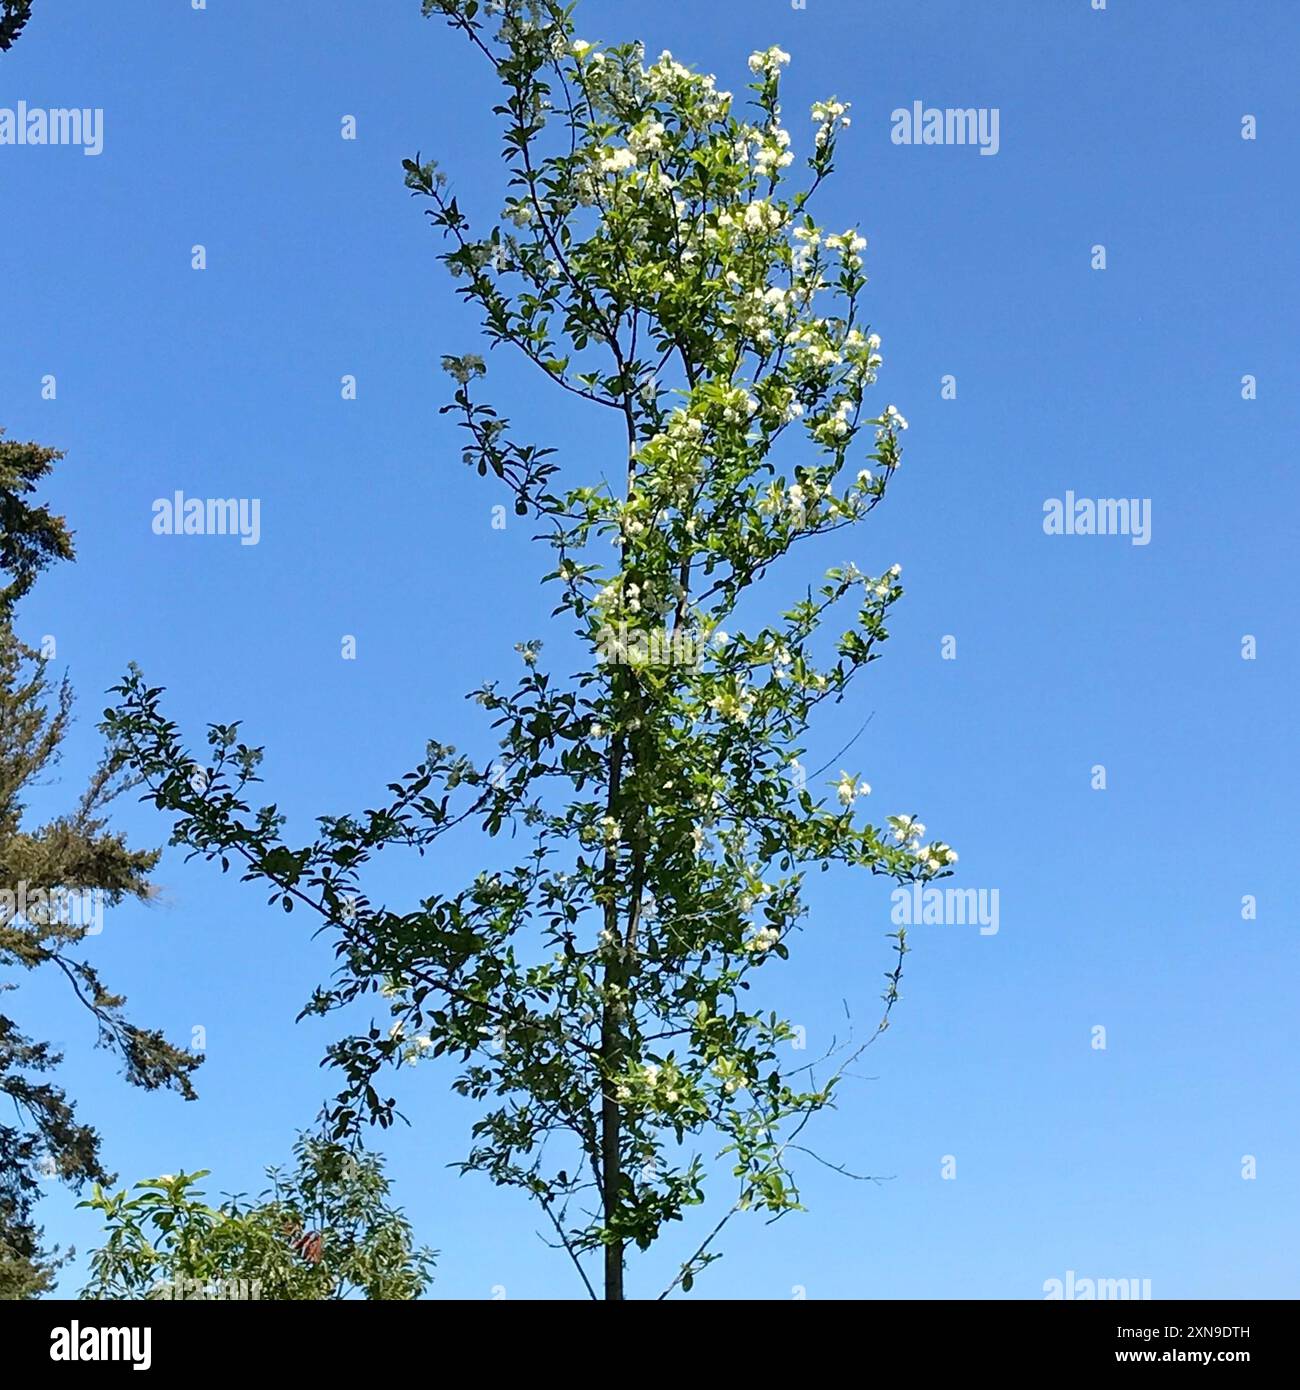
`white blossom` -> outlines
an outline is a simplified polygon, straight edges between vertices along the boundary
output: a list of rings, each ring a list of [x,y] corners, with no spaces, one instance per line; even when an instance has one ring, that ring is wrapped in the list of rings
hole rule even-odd
[[[616,174],[636,166],[636,156],[631,149],[624,147],[611,149],[607,149],[601,154],[600,165],[602,172]]]
[[[763,953],[768,951],[780,941],[780,933],[776,928],[769,926],[760,929],[744,943],[744,950],[753,953]]]
[[[849,808],[857,798],[871,795],[871,786],[866,781],[859,781],[852,775],[842,770],[839,781],[836,788],[838,797],[842,805]]]
[[[748,65],[751,72],[757,75],[775,76],[781,67],[789,64],[791,56],[775,45],[765,51],[757,51],[749,56]]]

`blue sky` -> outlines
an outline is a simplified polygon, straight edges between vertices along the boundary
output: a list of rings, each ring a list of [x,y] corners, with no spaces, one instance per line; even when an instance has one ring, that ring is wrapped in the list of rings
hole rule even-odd
[[[776,42],[793,54],[783,105],[797,136],[808,103],[835,93],[855,117],[819,216],[868,236],[869,312],[886,354],[878,392],[911,420],[904,463],[882,508],[830,558],[905,570],[886,655],[816,734],[808,764],[829,760],[870,713],[849,765],[873,782],[872,813],[915,812],[961,852],[959,884],[1000,891],[1000,929],[918,927],[893,1024],[815,1137],[826,1158],[889,1181],[857,1184],[808,1164],[805,1213],[770,1228],[733,1223],[726,1256],[698,1285],[702,1297],[1039,1297],[1052,1277],[1150,1278],[1155,1297],[1296,1297],[1297,1156],[1295,562],[1297,103],[1300,12],[1287,0],[997,4],[758,0],[582,0],[578,31],[593,41],[638,37],[741,88],[749,51]],[[189,733],[235,717],[267,751],[267,791],[305,832],[313,815],[368,806],[435,738],[484,751],[486,728],[462,694],[518,667],[513,643],[549,632],[544,553],[521,522],[491,530],[495,491],[462,466],[439,356],[481,346],[435,255],[440,246],[401,184],[402,157],[437,156],[468,209],[492,217],[503,193],[487,73],[419,4],[159,0],[147,7],[46,0],[0,68],[0,105],[103,107],[104,151],[0,147],[7,267],[0,352],[0,425],[67,450],[51,492],[78,532],[79,563],[45,579],[19,616],[28,641],[52,634],[81,699],[60,777],[33,807],[49,813],[73,798],[94,757],[101,695],[135,659]],[[127,1089],[56,981],[26,980],[5,1006],[68,1048],[65,1077],[123,1179],[208,1166],[214,1190],[254,1190],[332,1088],[317,1066],[328,1030],[292,1017],[330,965],[327,947],[248,888],[169,853],[158,904],[114,911],[92,952],[139,1021],[208,1036],[197,1104]],[[411,1125],[384,1138],[397,1191],[423,1238],[443,1251],[434,1298],[578,1294],[568,1262],[544,1248],[524,1202],[447,1168],[465,1153],[471,1113],[434,1064],[403,1083]],[[853,1015],[874,1019],[892,929],[885,881],[837,877],[825,884],[775,996],[817,1050]],[[492,361],[493,398],[579,471],[599,461],[601,433],[509,361]],[[153,535],[151,503],[176,491],[261,498],[261,543]],[[890,112],[914,103],[999,110],[1000,150],[891,144]],[[1045,498],[1150,498],[1152,541],[1043,534]],[[453,861],[387,872],[394,900],[452,886],[478,851],[469,840]],[[86,1249],[97,1228],[54,1189],[42,1207],[48,1235]],[[167,829],[150,808],[123,803],[119,821],[137,843],[162,843]],[[631,1269],[630,1292],[657,1292],[684,1239]]]

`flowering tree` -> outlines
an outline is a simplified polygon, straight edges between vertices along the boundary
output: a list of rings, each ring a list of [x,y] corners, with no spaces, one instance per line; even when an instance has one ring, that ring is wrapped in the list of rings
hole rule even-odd
[[[803,915],[806,870],[838,862],[908,882],[942,875],[957,856],[906,814],[874,827],[856,814],[868,785],[845,771],[826,798],[809,787],[798,760],[815,710],[842,697],[887,636],[886,616],[901,594],[898,564],[868,574],[847,563],[782,602],[771,597],[772,569],[804,541],[853,526],[881,501],[899,461],[900,412],[864,404],[881,362],[878,339],[862,321],[864,240],[853,230],[828,234],[810,213],[849,116],[834,99],[813,106],[808,177],[791,189],[794,141],[780,119],[781,50],[753,54],[749,109],[665,53],[647,66],[640,44],[601,48],[575,37],[568,8],[548,0],[423,0],[426,14],[444,16],[496,71],[510,184],[501,225],[477,233],[434,163],[408,161],[406,182],[450,244],[442,257],[494,343],[519,350],[581,409],[607,413],[627,443],[618,486],[560,477],[553,450],[526,443],[476,390],[486,368],[478,355],[445,358],[468,464],[500,480],[555,552],[548,583],[591,660],[570,680],[544,670],[539,642],[522,643],[519,684],[476,692],[500,736],[496,755],[480,762],[436,743],[378,811],[322,819],[314,842],[290,849],[274,806],[253,813],[246,798],[260,758],[232,726],[214,726],[201,774],[138,672],[127,678],[109,724],[160,806],[178,813],[176,840],[266,882],[282,906],[308,905],[335,927],[340,971],[308,1008],[322,1014],[381,990],[393,1017],[331,1047],[346,1083],[331,1113],[338,1130],[395,1114],[376,1088],[382,1067],[450,1053],[463,1064],[455,1089],[482,1104],[465,1165],[534,1196],[592,1296],[622,1299],[628,1247],[645,1250],[703,1199],[721,1155],[735,1185],[664,1291],[689,1290],[733,1213],[753,1208],[778,1217],[800,1206],[791,1161],[808,1118],[829,1103],[846,1064],[887,1025],[907,944],[900,928],[878,1029],[812,1067],[787,1066],[793,1026],[745,1002],[757,974],[786,956]],[[401,911],[369,901],[360,882],[369,857],[385,845],[426,850],[466,822],[525,838],[529,850],[514,867]]]

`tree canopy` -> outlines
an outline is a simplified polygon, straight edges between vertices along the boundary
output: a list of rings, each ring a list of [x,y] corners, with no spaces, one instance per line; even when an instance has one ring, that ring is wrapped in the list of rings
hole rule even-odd
[[[350,1298],[405,1300],[420,1297],[431,1277],[435,1252],[414,1245],[408,1221],[388,1203],[389,1183],[378,1155],[304,1136],[297,1141],[293,1171],[268,1168],[269,1186],[255,1200],[233,1195],[214,1208],[197,1185],[209,1172],[170,1174],[136,1184],[134,1192],[105,1193],[97,1183],[91,1198],[81,1204],[101,1214],[107,1239],[91,1256],[91,1278],[80,1296],[90,1299],[256,1299],[294,1301]]]

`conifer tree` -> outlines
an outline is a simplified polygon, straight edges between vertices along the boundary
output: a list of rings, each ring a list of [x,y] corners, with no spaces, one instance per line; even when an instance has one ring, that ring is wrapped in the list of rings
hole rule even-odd
[[[38,969],[62,975],[73,997],[89,1012],[99,1044],[118,1053],[128,1082],[149,1089],[169,1087],[192,1099],[191,1075],[200,1059],[169,1044],[160,1032],[141,1028],[127,1020],[123,997],[110,990],[79,948],[102,923],[102,910],[128,897],[146,898],[157,851],[135,850],[109,828],[105,810],[122,787],[106,760],[94,771],[78,802],[64,814],[36,826],[28,823],[26,796],[57,763],[72,713],[72,693],[66,678],[54,680],[47,657],[23,643],[14,632],[15,607],[47,565],[73,557],[72,537],[64,521],[33,497],[61,454],[50,448],[0,439],[0,1006],[7,995],[18,998],[23,977]],[[54,1080],[61,1054],[0,1007],[0,1095],[6,1102],[0,1121],[0,1298],[32,1298],[50,1286],[58,1256],[44,1249],[34,1212],[43,1176],[57,1177],[77,1189],[88,1180],[107,1182],[98,1133],[81,1119],[73,1101]]]

